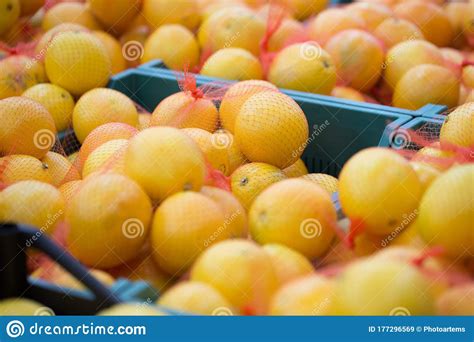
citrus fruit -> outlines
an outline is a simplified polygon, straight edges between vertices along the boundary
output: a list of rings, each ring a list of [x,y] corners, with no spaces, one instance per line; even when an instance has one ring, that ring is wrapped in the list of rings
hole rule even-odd
[[[103,144],[90,153],[83,166],[82,173],[83,179],[96,172],[111,172],[124,174],[124,162],[125,152],[128,145],[128,140],[124,139],[119,139],[115,140],[111,140]]]
[[[430,42],[438,46],[447,46],[451,44],[454,38],[454,30],[448,16],[441,7],[431,3],[419,1],[411,1],[406,3],[402,3],[396,6],[393,10],[395,15],[400,18],[410,21],[417,25],[422,32],[424,37]]]
[[[225,130],[220,129],[215,132],[211,137],[212,144],[218,148],[225,150],[227,157],[227,161],[228,167],[224,171],[224,175],[229,176],[239,167],[247,162],[244,156],[235,141],[233,134]]]
[[[385,48],[389,49],[394,46],[401,42],[415,39],[420,40],[424,39],[423,33],[421,31],[417,26],[410,21],[398,18],[392,18],[392,17],[384,20],[377,26],[373,32],[374,36],[380,40],[384,44]]]
[[[122,0],[110,2],[110,0],[90,0],[88,3],[90,11],[94,16],[109,32],[118,33],[124,32],[130,24],[130,23],[139,13],[141,9],[141,0]]]
[[[151,119],[151,115],[146,113],[145,114],[139,113],[139,119],[138,128],[140,131],[150,127]]]
[[[444,58],[439,50],[435,45],[423,40],[415,39],[402,42],[392,47],[386,54],[384,65],[384,81],[393,89],[406,72],[415,66],[423,64],[433,64],[443,66],[444,64]]]
[[[278,89],[272,84],[268,82],[259,80],[249,80],[245,81],[239,82],[229,87],[229,88],[224,95],[219,108],[219,116],[222,126],[231,133],[234,133],[235,120],[243,105],[252,95],[265,91],[278,91]]]
[[[347,5],[346,10],[350,12],[356,16],[364,21],[365,27],[368,31],[373,31],[380,24],[385,20],[392,17],[392,12],[389,7],[382,4],[377,3],[363,2],[357,2]]]
[[[341,32],[329,39],[325,46],[326,51],[330,54],[336,68],[339,79],[342,84],[347,85],[361,91],[368,91],[377,83],[382,71],[382,65],[384,61],[384,52],[381,44],[370,34],[361,30],[346,30]]]
[[[282,181],[267,188],[255,199],[249,211],[249,226],[251,235],[255,241],[262,244],[273,243],[280,243],[301,253],[309,259],[313,259],[322,255],[326,252],[334,237],[333,226],[336,222],[337,218],[336,212],[329,195],[320,187],[302,179],[290,179]]]
[[[0,316],[33,316],[37,314],[39,310],[43,310],[47,309],[53,311],[50,309],[45,307],[44,305],[32,300],[24,298],[7,298],[9,299],[4,299],[0,301]]]
[[[331,306],[333,301],[335,284],[333,280],[330,280],[318,275],[311,275],[298,278],[282,286],[274,295],[271,301],[269,312],[270,315],[276,315],[280,316],[285,315],[296,315],[300,316],[305,315],[326,315],[330,314]]]
[[[34,85],[39,83],[46,82],[47,80],[45,69],[42,63],[23,55],[14,55],[0,60],[0,99],[16,96],[20,96],[25,90]]]
[[[217,127],[218,117],[218,110],[211,100],[191,94],[188,90],[174,94],[162,100],[153,112],[150,124],[152,126],[171,126],[179,128],[200,128],[213,133]]]
[[[0,182],[4,185],[8,185],[25,180],[35,180],[47,183],[52,183],[52,179],[51,170],[49,170],[48,166],[32,156],[24,155],[10,155],[0,159]]]
[[[224,8],[240,8],[249,9],[244,0],[198,0],[198,5],[200,9],[200,13],[203,21],[207,19],[211,15],[216,12]]]
[[[203,184],[206,170],[203,155],[199,148],[187,134],[172,127],[153,127],[140,132],[130,140],[125,156],[125,165],[126,173],[140,184],[153,200],[162,200],[175,193],[185,190],[192,190],[199,191]]]
[[[231,184],[232,192],[244,207],[247,211],[256,197],[266,188],[272,184],[280,181],[286,179],[286,177],[282,170],[274,166],[263,163],[250,163],[240,167],[231,174]]]
[[[449,289],[439,297],[436,303],[437,313],[438,315],[447,316],[474,316],[474,310],[472,304],[474,301],[474,285],[472,282],[461,285],[456,286]]]
[[[232,306],[226,298],[215,289],[209,285],[205,283],[194,281],[184,281],[176,285],[168,290],[161,296],[157,302],[158,305],[188,314],[211,315],[217,315],[226,311],[228,315],[233,315],[233,311]]]
[[[474,173],[474,165],[470,164],[451,168],[436,179],[425,192],[421,201],[419,208],[419,214],[416,223],[421,236],[429,245],[442,246],[446,254],[454,258],[459,257],[466,257],[474,252],[474,241],[472,238],[472,224],[474,209],[474,202],[472,198]],[[452,227],[456,227],[454,235]]]
[[[148,197],[138,184],[126,177],[118,174],[108,173],[94,176],[89,178],[81,184],[81,188],[71,199],[67,207],[66,218],[70,228],[67,241],[69,251],[83,263],[87,265],[99,268],[107,268],[116,266],[134,257],[137,251],[143,244],[147,238],[152,211],[151,203]]]
[[[214,12],[202,23],[198,33],[198,39],[202,49],[214,52],[224,48],[241,48],[247,50],[258,57],[260,50],[259,44],[265,33],[265,21],[251,10],[243,7],[227,7]]]
[[[190,69],[194,68],[199,62],[200,53],[198,44],[192,32],[184,26],[175,24],[168,24],[160,27],[149,36],[145,42],[142,62],[147,62],[156,59],[161,59],[168,68],[175,70],[183,70],[186,66]],[[178,47],[174,44],[179,41],[180,43]]]
[[[247,240],[235,239],[216,243],[201,254],[194,264],[191,271],[191,280],[203,282],[208,284],[217,290],[240,312],[260,315],[266,312],[270,300],[278,285],[278,279],[272,267],[271,257],[259,245]]]
[[[314,268],[307,258],[300,253],[292,249],[280,244],[267,244],[262,247],[270,256],[272,261],[272,264],[280,284],[281,285],[299,277],[310,274],[314,272]]]
[[[127,65],[124,55],[122,52],[122,47],[118,40],[111,35],[103,31],[94,31],[92,34],[102,42],[111,61],[111,68],[112,74],[116,74],[126,69]]]
[[[310,39],[314,40],[323,45],[333,36],[339,32],[350,29],[365,29],[365,24],[364,20],[345,8],[332,8],[323,11],[313,19],[309,20],[307,29]]]
[[[303,24],[291,18],[287,18],[282,21],[280,26],[271,36],[268,43],[268,51],[273,52],[277,52],[289,45],[306,37],[306,33]]]
[[[134,127],[138,126],[138,115],[137,110],[133,102],[125,95],[113,89],[101,88],[96,88],[85,93],[78,101],[73,112],[73,126],[75,134],[80,142],[84,142],[87,136],[96,128],[107,123],[124,123]]]
[[[204,186],[201,190],[201,194],[211,199],[219,205],[224,214],[224,221],[223,230],[228,230],[230,237],[243,237],[247,236],[247,226],[248,224],[246,211],[236,197],[230,192],[217,188],[208,186]]]
[[[292,14],[296,19],[301,20],[307,19],[309,17],[320,12],[329,5],[327,0],[316,1],[312,0],[282,0],[281,2],[283,6],[285,6]]]
[[[0,100],[0,135],[0,154],[23,154],[30,155],[37,158],[42,158],[54,144],[56,139],[56,132],[53,118],[46,108],[37,102],[23,97],[11,97],[6,99]]]
[[[31,225],[38,229],[43,233],[53,233],[58,224],[62,222],[65,209],[65,202],[60,192],[52,185],[34,180],[27,180],[18,182],[9,186],[0,193],[0,221]]]
[[[45,2],[45,0],[19,0],[20,5],[21,9],[21,16],[33,15],[34,14],[42,7],[44,6]]]
[[[330,175],[322,173],[310,173],[312,174],[303,175],[301,178],[312,182],[320,186],[324,189],[329,193],[331,194],[338,191],[339,182],[338,179]]]
[[[444,171],[452,166],[455,153],[445,149],[441,149],[440,142],[435,142],[418,150],[416,154],[412,157],[411,162],[421,162],[429,165],[439,170],[440,171]]]
[[[242,106],[235,122],[234,134],[237,144],[246,158],[253,162],[264,162],[282,168],[290,166],[299,159],[307,142],[309,128],[305,115],[299,106],[290,96],[277,92],[261,92],[251,96]]]
[[[0,35],[4,33],[19,19],[20,15],[20,4],[19,0],[1,0],[0,3]]]
[[[331,92],[331,96],[333,96],[339,98],[346,99],[354,101],[365,102],[365,99],[362,93],[357,90],[350,87],[339,86],[335,86]]]
[[[147,302],[141,303],[135,303],[123,303],[117,304],[113,306],[102,310],[97,313],[98,316],[162,316],[166,314],[156,307],[151,305]]]
[[[71,200],[79,190],[81,188],[83,180],[74,180],[76,181],[72,181],[65,183],[59,187],[59,190],[63,196],[65,202],[67,206]]]
[[[35,51],[37,55],[43,58],[51,45],[53,38],[62,33],[70,31],[73,32],[89,32],[89,29],[79,24],[69,23],[62,23],[50,29],[44,33],[38,41],[35,47]]]
[[[474,65],[468,65],[464,67],[462,71],[462,80],[464,84],[471,88],[474,88]],[[458,64],[462,64],[462,61],[461,63]],[[459,50],[454,50],[457,51]]]
[[[452,44],[455,48],[460,48],[466,44],[466,37],[464,36],[463,27],[465,17],[469,14],[469,4],[466,2],[448,2],[444,4],[444,10],[450,22],[454,32],[454,40]]]
[[[143,5],[142,14],[150,24],[154,28],[167,24],[180,24],[190,29],[194,29],[198,24],[199,26],[200,18],[198,13],[197,0],[181,0],[177,1],[173,0],[143,0]]]
[[[204,64],[200,72],[203,75],[225,79],[242,81],[245,80],[255,80],[262,79],[263,74],[262,66],[257,58],[247,50],[240,48],[224,48],[217,51],[208,58]]]
[[[65,183],[76,180],[80,180],[80,173],[67,158],[60,154],[55,152],[50,151],[43,157],[41,161],[43,165],[48,171],[51,177],[51,181],[54,186],[59,187]]]
[[[471,148],[474,146],[474,139],[473,135],[474,129],[474,102],[469,102],[457,108],[447,116],[447,117],[441,128],[440,135],[440,143],[447,145],[453,144],[459,146]]]
[[[429,103],[445,105],[450,109],[458,104],[460,83],[457,77],[448,69],[442,66],[427,64],[423,64],[414,67],[407,71],[399,81],[395,87],[393,97],[393,105],[397,107],[416,110]],[[426,89],[430,90],[428,93]]]
[[[160,267],[171,275],[183,274],[201,252],[216,242],[226,239],[232,235],[224,226],[224,212],[216,202],[200,193],[190,192],[180,192],[169,197],[161,203],[154,215],[151,233],[151,241],[154,252],[153,256]]]
[[[463,72],[464,68],[462,68],[463,63],[465,58],[462,52],[453,48],[440,48],[440,52],[441,52],[445,60],[445,66],[451,70],[457,77],[461,76],[461,84],[466,83],[462,77]],[[466,66],[467,69],[470,66]]]
[[[474,6],[474,2],[470,0],[469,5],[469,10],[467,11],[463,21],[463,32],[469,44],[472,46],[474,38],[474,16],[473,12]]]
[[[111,74],[111,62],[106,49],[98,38],[91,34],[86,32],[78,32],[68,31],[55,36],[45,54],[45,65],[47,75],[51,82],[65,89],[75,96],[81,95],[86,92],[94,88],[101,87],[106,85]]]
[[[336,82],[336,68],[330,55],[318,45],[314,42],[309,42],[294,44],[285,48],[278,53],[270,65],[268,80],[277,86],[277,87],[326,95],[330,93]]]
[[[81,25],[89,29],[94,30],[100,29],[100,25],[95,18],[86,4],[75,2],[61,2],[63,3],[58,3],[48,10],[44,15],[42,23],[42,27],[45,32],[62,23],[73,23]]]
[[[289,178],[292,178],[301,177],[308,174],[308,171],[305,164],[304,163],[301,159],[298,159],[295,163],[282,170],[285,175]]]
[[[41,83],[43,84],[38,84],[26,90],[22,95],[23,96],[38,102],[44,106],[49,112],[52,115],[57,131],[62,131],[67,129],[71,125],[73,108],[75,104],[74,99],[68,91],[56,85],[47,83]]]
[[[115,122],[111,122],[99,126],[94,129],[88,134],[86,138],[83,142],[78,155],[77,160],[75,163],[79,171],[82,170],[83,164],[87,159],[90,154],[97,148],[108,141],[112,140],[121,139],[129,139],[135,135],[138,131],[135,127],[124,123]]]
[[[434,311],[434,301],[429,289],[429,283],[417,268],[401,261],[378,258],[371,258],[354,262],[347,267],[337,281],[334,299],[334,310],[336,314],[343,315],[432,315]]]
[[[427,189],[432,182],[441,174],[440,170],[433,166],[427,163],[423,162],[412,161],[413,162],[409,162],[416,173],[420,181],[422,187],[423,193]]]
[[[403,215],[409,215],[417,209],[422,195],[422,187],[417,175],[407,160],[395,152],[387,149],[379,148],[368,148],[357,153],[344,165],[339,178],[339,195],[342,208],[347,217],[354,222],[361,221],[361,227],[371,233],[379,235],[388,234],[401,226]]]

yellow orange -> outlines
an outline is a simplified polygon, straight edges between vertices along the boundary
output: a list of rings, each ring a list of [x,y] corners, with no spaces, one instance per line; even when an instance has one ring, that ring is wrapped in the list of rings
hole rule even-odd
[[[57,4],[48,10],[45,14],[42,23],[43,30],[47,31],[56,26],[62,23],[73,23],[81,25],[89,29],[94,30],[100,29],[100,25],[95,18],[86,4],[75,2],[63,2]]]
[[[282,170],[285,175],[289,178],[294,178],[303,176],[308,174],[308,171],[305,164],[304,163],[301,159],[298,159],[295,163]]]
[[[11,56],[0,60],[0,99],[16,96],[20,96],[26,89],[39,83],[46,82],[47,80],[45,69],[42,63],[38,61],[23,55],[16,56]]]
[[[127,65],[124,55],[122,51],[122,47],[118,40],[111,35],[103,31],[94,31],[92,34],[102,42],[111,61],[111,66],[112,74],[116,74],[126,69]]]
[[[50,151],[43,157],[41,161],[46,169],[47,169],[51,177],[51,181],[54,186],[59,187],[65,183],[77,180],[80,180],[80,173],[67,158],[60,154],[55,152]]]
[[[442,146],[452,144],[464,147],[473,148],[474,144],[474,138],[472,133],[474,128],[474,102],[469,102],[457,108],[449,114],[442,126],[440,133],[440,142]]]
[[[47,183],[52,183],[52,178],[51,171],[46,164],[31,156],[25,155],[10,155],[0,159],[0,182],[4,185],[8,185],[25,180],[35,180]]]
[[[143,0],[143,5],[142,14],[150,24],[154,28],[167,24],[179,24],[185,26],[190,29],[196,28],[200,21],[199,12],[196,0],[182,0],[178,1],[170,0]]]
[[[310,174],[304,175],[300,178],[307,180],[308,180],[320,186],[324,189],[329,193],[331,194],[338,191],[338,186],[339,182],[338,179],[330,175],[322,173],[312,173]]]
[[[407,20],[399,18],[387,18],[376,27],[373,33],[375,37],[382,41],[386,49],[389,49],[394,46],[401,42],[408,40],[419,39],[424,39],[424,36],[420,29],[414,24]]]
[[[83,179],[96,172],[111,172],[124,174],[124,162],[125,152],[128,145],[128,140],[124,139],[119,139],[115,140],[111,140],[103,144],[90,153],[83,166],[82,173]]]

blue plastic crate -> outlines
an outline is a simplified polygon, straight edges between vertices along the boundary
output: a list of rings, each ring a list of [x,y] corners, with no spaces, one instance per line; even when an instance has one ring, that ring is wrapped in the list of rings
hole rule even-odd
[[[308,144],[303,154],[303,158],[310,172],[321,172],[337,176],[345,162],[353,155],[360,150],[368,147],[379,146],[389,147],[391,143],[390,139],[393,131],[410,120],[412,116],[381,110],[375,107],[354,105],[354,102],[329,100],[325,97],[313,96],[301,96],[290,94],[295,101],[300,105],[307,118],[310,129]],[[131,69],[113,77],[108,86],[122,92],[151,113],[162,99],[180,90],[174,74],[153,72],[143,69]],[[210,81],[199,77],[197,81],[198,86],[206,84]]]
[[[342,99],[331,96],[315,94],[299,91],[285,89],[281,89],[281,91],[291,96],[305,97],[314,98],[342,105],[348,104],[354,106],[375,110],[382,112],[409,115],[415,117],[419,116],[434,117],[439,117],[442,113],[446,111],[447,107],[442,105],[428,104],[415,111],[383,105],[361,102]],[[156,72],[176,76],[178,72],[168,69],[161,60],[154,60],[137,67],[140,69],[146,70],[150,72]],[[232,81],[199,75],[196,75],[196,78],[205,82],[210,82],[214,81],[234,83]]]

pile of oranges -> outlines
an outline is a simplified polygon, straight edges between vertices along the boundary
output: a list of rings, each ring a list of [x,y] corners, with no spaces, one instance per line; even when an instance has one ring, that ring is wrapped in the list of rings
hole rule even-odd
[[[470,3],[436,3],[425,1],[359,2],[343,7],[325,9],[324,1],[280,0],[275,7],[259,1],[159,0],[85,1],[38,1],[0,0],[0,28],[5,56],[0,65],[0,220],[33,225],[63,246],[107,286],[118,277],[145,280],[163,293],[155,304],[178,311],[206,315],[471,315],[474,286],[472,223],[474,212],[473,191],[474,104],[472,97],[472,23]],[[292,98],[279,91],[281,87],[366,101],[388,95],[395,106],[416,109],[427,103],[438,103],[453,107],[441,129],[438,141],[430,145],[413,136],[424,147],[415,152],[378,148],[364,149],[348,160],[339,176],[309,172],[301,156],[308,143],[310,128],[304,112]],[[240,80],[212,92],[196,87],[195,78],[186,72],[180,83],[182,90],[163,99],[149,114],[123,94],[105,87],[112,74],[158,57],[171,69],[195,69],[206,75]],[[32,251],[30,258],[31,275],[66,287],[83,289],[82,285],[61,268]],[[106,315],[144,315],[165,314],[149,303],[123,304],[99,313]],[[0,314],[32,314],[42,305],[23,299],[0,300]],[[79,145],[74,149],[56,136],[71,127]],[[338,192],[342,213],[334,204],[334,194]]]

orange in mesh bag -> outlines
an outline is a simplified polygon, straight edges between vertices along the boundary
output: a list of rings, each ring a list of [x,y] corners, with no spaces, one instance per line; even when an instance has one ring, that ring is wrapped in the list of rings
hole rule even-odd
[[[217,84],[210,84],[197,88],[195,76],[189,73],[186,67],[182,79],[178,80],[179,86],[182,91],[174,94],[161,101],[152,114],[150,126],[170,126],[178,128],[200,128],[212,133],[218,128],[218,111],[213,100],[222,98],[222,95],[225,89]]]
[[[0,49],[5,50],[8,56],[0,61],[0,99],[4,99],[8,97],[19,96],[27,89],[32,86],[39,83],[47,82],[47,78],[44,66],[37,59],[33,58],[35,42],[26,44],[20,43],[16,47],[12,48],[0,41]]]

